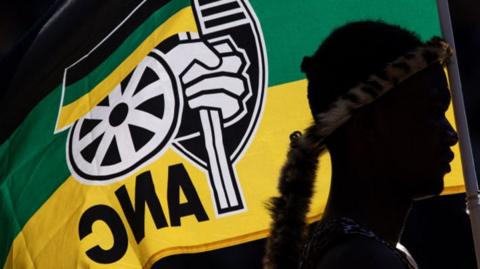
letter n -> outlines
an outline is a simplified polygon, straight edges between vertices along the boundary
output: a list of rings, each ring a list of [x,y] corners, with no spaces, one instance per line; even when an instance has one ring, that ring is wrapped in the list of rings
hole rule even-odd
[[[133,206],[129,195],[125,185],[116,190],[115,193],[120,203],[129,224],[131,228],[137,243],[139,243],[145,237],[145,204],[149,209],[157,229],[169,226],[168,224],[157,195],[156,195],[151,173],[148,171],[137,176],[135,190],[135,206]]]
[[[171,226],[181,226],[181,217],[191,215],[195,215],[197,221],[204,221],[209,220],[197,193],[186,170],[182,164],[178,164],[169,167],[168,182],[168,189],[167,194]],[[184,203],[180,203],[180,192],[181,190],[188,201]]]

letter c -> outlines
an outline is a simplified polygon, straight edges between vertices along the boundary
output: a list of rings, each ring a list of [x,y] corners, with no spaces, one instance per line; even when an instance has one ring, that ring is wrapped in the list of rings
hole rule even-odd
[[[92,227],[94,222],[98,221],[102,221],[107,224],[112,233],[114,240],[113,246],[109,249],[105,250],[98,245],[89,249],[86,253],[89,258],[98,263],[106,264],[115,262],[121,259],[126,253],[128,246],[128,236],[120,217],[115,210],[108,206],[104,205],[96,205],[86,210],[81,217],[79,224],[79,232],[80,240],[92,233]]]

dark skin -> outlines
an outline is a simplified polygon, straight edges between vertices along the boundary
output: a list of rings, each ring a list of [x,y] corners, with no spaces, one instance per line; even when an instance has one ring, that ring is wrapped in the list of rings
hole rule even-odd
[[[437,195],[443,190],[443,176],[450,171],[449,162],[454,158],[450,147],[457,143],[457,135],[444,115],[450,103],[450,95],[443,67],[439,64],[434,64],[400,84],[391,91],[373,103],[357,111],[352,119],[335,132],[327,143],[332,159],[332,182],[329,198],[323,219],[328,220],[343,217],[348,217],[369,228],[379,236],[394,246],[399,241],[404,223],[413,201]],[[348,243],[338,245],[329,251],[320,261],[317,268],[327,269],[332,268],[405,268],[396,255],[372,239],[354,236]]]

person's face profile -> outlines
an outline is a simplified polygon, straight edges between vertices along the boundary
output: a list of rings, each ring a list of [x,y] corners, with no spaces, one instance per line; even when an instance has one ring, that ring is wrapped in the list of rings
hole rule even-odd
[[[379,144],[384,147],[386,167],[393,170],[397,175],[393,177],[401,182],[391,182],[415,199],[419,199],[438,194],[443,190],[443,179],[446,173],[450,172],[450,163],[453,159],[453,153],[450,148],[457,142],[456,134],[445,115],[450,103],[450,94],[445,74],[440,64],[434,64],[398,85],[389,93],[384,96],[386,100],[382,106],[385,114],[384,122],[380,123],[384,140]]]

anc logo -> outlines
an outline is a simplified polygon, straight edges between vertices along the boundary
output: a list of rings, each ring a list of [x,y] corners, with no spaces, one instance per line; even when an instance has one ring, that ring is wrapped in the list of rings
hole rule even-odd
[[[264,101],[264,93],[266,85],[266,58],[263,38],[259,24],[248,1],[219,1],[193,0],[191,3],[198,31],[177,33],[164,40],[149,53],[134,69],[130,74],[111,90],[107,97],[71,126],[67,143],[67,162],[73,176],[84,184],[101,185],[119,181],[158,158],[169,148],[173,148],[205,171],[208,175],[217,214],[231,213],[245,208],[241,187],[236,175],[235,164],[248,146],[258,122]],[[69,75],[66,69],[65,78]]]

